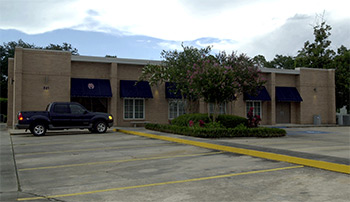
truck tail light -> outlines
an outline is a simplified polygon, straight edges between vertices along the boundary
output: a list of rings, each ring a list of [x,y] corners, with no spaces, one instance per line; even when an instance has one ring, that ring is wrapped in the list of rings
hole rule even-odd
[[[19,113],[18,116],[18,120],[21,121],[24,119],[21,113]]]

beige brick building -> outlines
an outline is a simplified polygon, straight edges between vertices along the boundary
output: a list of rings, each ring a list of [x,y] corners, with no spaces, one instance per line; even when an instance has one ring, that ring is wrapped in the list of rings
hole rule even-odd
[[[16,48],[14,58],[9,59],[8,76],[8,126],[12,127],[17,123],[16,116],[19,111],[45,110],[48,103],[56,101],[75,101],[80,103],[90,110],[95,111],[103,111],[111,113],[115,118],[114,126],[132,126],[134,122],[168,123],[172,118],[184,113],[182,100],[175,97],[166,91],[165,84],[150,88],[147,82],[141,83],[136,86],[133,85],[141,74],[142,67],[150,63],[159,65],[160,61],[97,57],[81,56],[72,56],[70,52]],[[222,113],[238,115],[245,117],[249,108],[253,105],[255,113],[262,117],[262,124],[274,125],[279,123],[304,124],[314,124],[315,116],[319,116],[322,124],[336,124],[334,70],[299,68],[293,70],[261,69],[267,80],[265,87],[258,96],[240,95],[236,101],[222,105],[220,109]],[[199,102],[198,112],[205,113],[212,109],[211,103]]]

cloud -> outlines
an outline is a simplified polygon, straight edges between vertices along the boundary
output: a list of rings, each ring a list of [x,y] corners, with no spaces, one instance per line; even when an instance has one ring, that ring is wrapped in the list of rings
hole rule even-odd
[[[156,44],[162,49],[165,50],[182,50],[182,48],[181,43],[183,42],[169,41],[163,41]]]
[[[0,28],[5,29],[16,29],[24,32],[29,34],[33,34],[42,33],[66,27],[71,27],[78,23],[80,23],[85,16],[84,12],[78,9],[79,5],[77,1],[64,0],[58,1],[29,1],[7,0],[1,1],[0,24]]]
[[[251,57],[258,55],[264,55],[268,60],[272,60],[276,54],[282,55],[293,56],[297,56],[298,50],[302,49],[306,41],[314,42],[313,28],[319,20],[315,19],[315,15],[302,15],[298,14],[293,17],[288,19],[284,25],[273,31],[269,33],[255,38],[251,41],[247,43],[238,45],[239,50],[245,52]],[[331,34],[329,40],[332,42],[330,48],[334,50],[338,49],[341,45],[345,45],[346,47],[350,47],[350,17],[346,20],[339,21],[335,20],[330,20],[325,22],[332,27]]]
[[[207,38],[203,38],[195,40],[190,44],[195,44],[197,47],[204,48],[211,45],[213,52],[217,52],[224,51],[228,53],[230,53],[234,51],[237,51],[237,48],[239,44],[237,41],[229,39],[208,38]]]
[[[32,1],[12,0],[2,0],[0,5],[1,9],[0,16],[0,29],[15,29],[30,34],[38,34],[60,29],[72,29],[76,30],[102,32],[118,36],[146,36],[166,41],[158,44],[160,47],[179,48],[182,41],[199,46],[213,45],[213,49],[228,50],[226,51],[237,50],[250,53],[267,53],[272,58],[276,51],[285,54],[293,54],[312,34],[308,26],[313,23],[312,17],[326,10],[327,17],[334,22],[334,33],[344,33],[349,29],[335,24],[350,18],[348,8],[350,3],[346,0],[307,0],[291,0],[287,1],[273,0],[193,0],[189,1],[185,0],[126,0],[59,0]],[[217,39],[211,41],[202,39]],[[342,38],[347,43],[347,39]]]
[[[324,0],[312,0],[308,1],[300,0],[289,1],[267,0],[254,0],[250,1],[242,0],[193,0],[189,1],[181,0],[145,0],[118,0],[114,1],[104,0],[97,1],[93,0],[32,1],[2,0],[2,6],[0,29],[16,29],[31,34],[40,33],[57,29],[70,28],[85,30],[103,31],[118,30],[124,34],[137,35],[143,35],[168,40],[193,40],[204,37],[208,37],[237,40],[245,40],[258,35],[265,34],[284,24],[286,20],[297,13],[306,14],[312,14],[326,10],[336,14],[337,18],[341,18],[345,15],[350,16],[343,5],[345,1],[335,0],[330,3]]]
[[[332,28],[331,33],[330,40],[332,41],[331,48],[335,50],[339,48],[342,45],[347,46],[345,47],[350,48],[350,18],[349,18],[338,21],[330,21],[330,24]]]

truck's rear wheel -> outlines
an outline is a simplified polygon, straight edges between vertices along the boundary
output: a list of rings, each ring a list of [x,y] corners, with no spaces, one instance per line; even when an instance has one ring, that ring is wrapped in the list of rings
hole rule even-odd
[[[96,122],[93,128],[93,132],[94,131],[98,133],[102,133],[106,132],[107,128],[107,125],[105,121],[99,121],[97,122]]]
[[[45,124],[44,123],[40,123],[40,122],[38,123],[34,123],[30,129],[31,133],[35,136],[41,136],[45,135],[47,129]]]

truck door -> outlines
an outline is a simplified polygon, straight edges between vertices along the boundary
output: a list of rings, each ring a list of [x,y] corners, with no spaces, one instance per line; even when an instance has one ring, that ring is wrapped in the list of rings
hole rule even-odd
[[[50,116],[52,123],[53,126],[58,127],[70,126],[71,119],[70,116],[70,110],[68,104],[64,103],[58,103],[54,105],[52,110],[50,112]]]
[[[80,104],[72,103],[73,104],[69,104],[71,113],[71,124],[75,126],[88,126],[93,115],[82,106]]]

